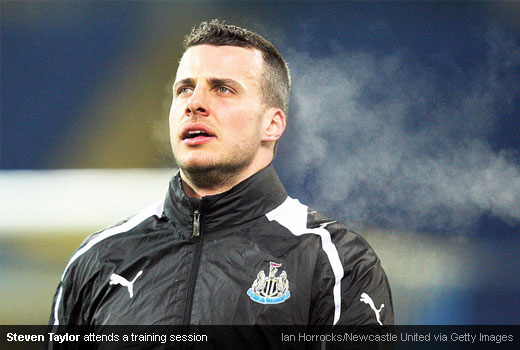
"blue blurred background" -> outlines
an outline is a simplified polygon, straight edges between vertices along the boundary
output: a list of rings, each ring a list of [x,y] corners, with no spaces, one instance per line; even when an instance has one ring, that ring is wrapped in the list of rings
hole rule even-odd
[[[290,195],[360,231],[377,251],[388,274],[393,291],[397,324],[520,324],[520,257],[520,2],[287,2],[89,1],[81,2],[43,1],[1,2],[0,234],[0,324],[35,324],[47,322],[52,296],[68,257],[85,236],[162,196],[175,166],[169,147],[168,130],[169,86],[182,52],[181,43],[190,28],[204,20],[219,18],[258,32],[272,40],[288,61],[293,77],[288,129],[279,147],[275,165]]]

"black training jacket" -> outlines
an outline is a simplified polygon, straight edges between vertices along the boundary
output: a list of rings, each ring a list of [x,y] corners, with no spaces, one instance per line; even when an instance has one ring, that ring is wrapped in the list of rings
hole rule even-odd
[[[273,167],[269,166],[224,193],[205,197],[200,200],[188,198],[183,191],[178,172],[172,179],[164,202],[150,207],[116,225],[89,236],[72,256],[66,267],[54,298],[50,325],[117,325],[134,324],[179,325],[183,324],[254,325],[273,325],[393,324],[394,320],[391,295],[387,279],[377,256],[364,239],[341,224],[322,215],[288,196]]]

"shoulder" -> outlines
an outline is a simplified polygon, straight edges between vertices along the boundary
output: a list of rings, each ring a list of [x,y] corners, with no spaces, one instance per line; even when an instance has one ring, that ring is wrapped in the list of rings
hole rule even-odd
[[[312,209],[293,198],[287,196],[287,199],[276,208],[265,215],[271,221],[275,221],[285,227],[295,235],[314,234],[329,236],[332,241],[341,248],[345,248],[347,246],[356,245],[370,251],[372,249],[365,240],[357,233],[344,224],[334,219],[332,219],[317,211]]]
[[[342,222],[332,219],[317,211],[309,209],[308,222],[308,227],[312,228],[321,227],[329,232],[333,240],[341,248],[357,246],[368,251],[373,251],[368,242],[364,239],[363,235],[355,231]]]
[[[330,237],[331,244],[337,252],[339,258],[346,272],[353,269],[363,270],[368,269],[380,264],[379,258],[373,249],[361,234],[353,230],[343,223],[329,218],[321,213],[309,208],[308,223],[308,228],[319,228],[327,232]]]
[[[293,235],[298,236],[316,235],[320,237],[321,245],[322,250],[326,253],[329,258],[334,258],[335,261],[341,260],[342,264],[352,266],[353,260],[362,260],[369,265],[379,263],[379,259],[373,250],[364,238],[344,224],[330,218],[290,197],[286,197],[288,198],[276,208],[265,215],[271,221],[275,221],[290,231]]]
[[[62,279],[68,274],[76,271],[78,264],[87,267],[93,264],[98,260],[101,253],[112,245],[115,239],[122,237],[126,237],[140,228],[151,224],[150,220],[154,220],[161,216],[163,208],[163,202],[157,202],[145,208],[133,215],[88,236],[79,246],[70,259],[63,273]]]

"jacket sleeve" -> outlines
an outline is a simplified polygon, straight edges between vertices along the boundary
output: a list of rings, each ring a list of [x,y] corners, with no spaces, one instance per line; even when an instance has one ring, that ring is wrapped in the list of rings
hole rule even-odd
[[[51,313],[49,320],[49,326],[64,325],[83,325],[88,324],[89,313],[91,308],[91,302],[92,288],[95,281],[100,272],[99,267],[96,263],[95,254],[85,254],[85,246],[99,233],[95,233],[86,238],[71,257],[62,274],[61,279],[54,296]],[[90,249],[89,253],[93,253]]]
[[[320,264],[315,271],[314,284],[314,304],[311,315],[311,323],[317,324],[342,325],[394,325],[394,318],[392,298],[388,280],[378,257],[365,240],[355,233],[338,224],[334,224],[326,229],[330,233],[331,241],[329,249],[325,249],[319,260]]]
[[[54,296],[51,313],[49,321],[49,326],[66,325],[82,325],[84,320],[82,307],[85,305],[81,291],[80,282],[77,273],[77,264],[72,264],[66,267],[55,294]]]

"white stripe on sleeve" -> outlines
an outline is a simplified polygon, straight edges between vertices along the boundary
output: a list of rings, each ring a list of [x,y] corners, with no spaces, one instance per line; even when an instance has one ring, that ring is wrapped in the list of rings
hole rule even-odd
[[[285,227],[293,234],[297,236],[305,234],[315,234],[320,236],[322,244],[322,248],[327,255],[333,271],[335,279],[335,283],[333,289],[333,294],[335,307],[333,324],[335,325],[340,319],[341,307],[341,281],[344,275],[344,269],[341,263],[338,251],[332,240],[329,232],[324,228],[332,222],[325,223],[317,228],[307,228],[307,222],[308,208],[296,199],[289,197],[278,207],[266,214],[267,218],[271,221],[276,221],[280,224]]]

